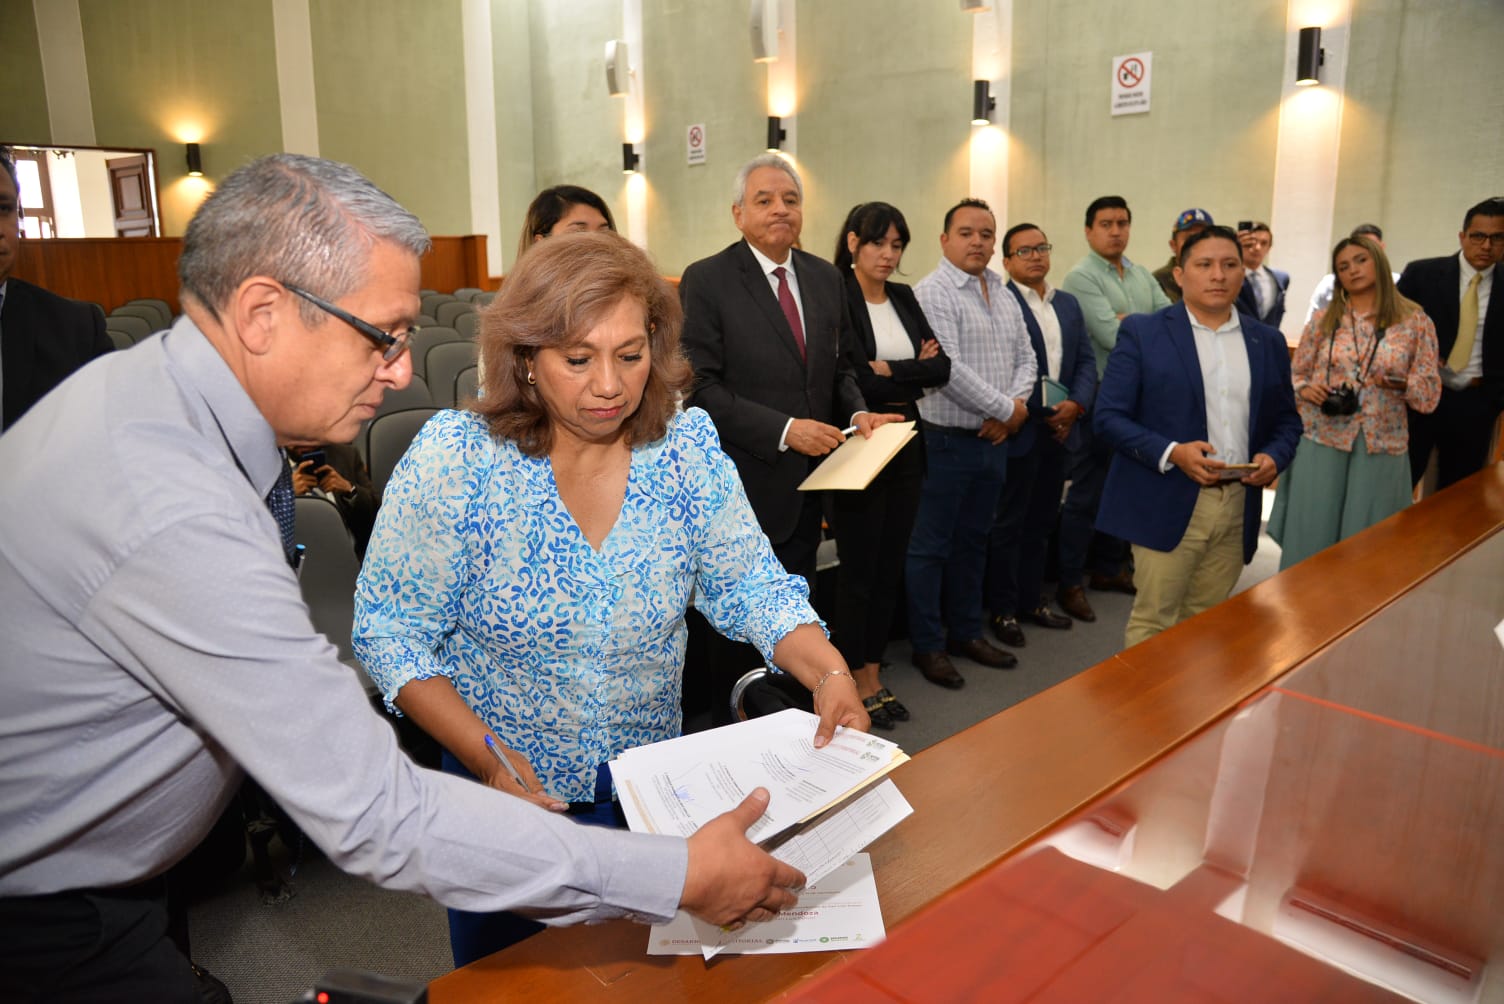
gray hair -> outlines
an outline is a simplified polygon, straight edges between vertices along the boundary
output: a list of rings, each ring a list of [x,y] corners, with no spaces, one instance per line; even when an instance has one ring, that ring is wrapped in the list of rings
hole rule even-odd
[[[776,153],[769,152],[757,156],[742,166],[735,179],[734,205],[739,207],[743,205],[748,179],[753,172],[761,168],[771,167],[785,172],[793,181],[801,202],[803,201],[803,193],[802,180],[793,165],[784,157]]]
[[[352,167],[334,161],[283,152],[261,158],[230,174],[196,212],[187,229],[178,268],[182,292],[217,315],[244,280],[261,274],[306,289],[332,302],[363,285],[370,252],[379,241],[390,241],[420,257],[432,245],[420,221]],[[322,324],[326,316],[315,305],[299,300],[300,316],[310,327]]]

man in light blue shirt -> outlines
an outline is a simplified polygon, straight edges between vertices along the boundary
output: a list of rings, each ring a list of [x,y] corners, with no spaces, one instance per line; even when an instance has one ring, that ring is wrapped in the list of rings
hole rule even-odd
[[[1013,668],[1017,658],[983,639],[982,590],[988,532],[994,519],[1007,470],[1007,438],[1023,427],[1037,366],[1021,310],[1001,277],[987,268],[996,247],[996,222],[990,208],[982,200],[966,199],[948,211],[941,240],[943,256],[935,271],[916,284],[915,294],[951,365],[950,381],[918,401],[925,440],[927,468],[905,565],[913,662],[931,682],[956,690],[965,683],[947,655],[957,655],[994,668]]]
[[[1090,251],[1067,275],[1060,286],[1078,299],[1095,352],[1099,377],[1105,370],[1107,359],[1115,344],[1121,321],[1128,315],[1153,312],[1171,304],[1150,270],[1125,258],[1132,227],[1131,211],[1123,197],[1111,195],[1096,198],[1085,210],[1085,232]],[[1068,461],[1067,475],[1072,483],[1062,507],[1059,554],[1060,576],[1057,600],[1067,613],[1083,622],[1096,620],[1085,594],[1086,572],[1090,563],[1092,588],[1134,593],[1131,575],[1124,569],[1129,553],[1125,542],[1099,533],[1092,537],[1112,451],[1096,444],[1089,421],[1082,423],[1083,435]]]
[[[744,831],[766,807],[765,791],[685,840],[581,827],[518,798],[413,765],[331,644],[314,631],[287,556],[291,535],[291,478],[279,446],[350,441],[389,391],[411,380],[407,343],[418,308],[419,257],[430,245],[421,224],[351,167],[284,153],[253,162],[225,179],[190,222],[179,264],[185,316],[168,332],[83,368],[0,437],[0,508],[0,687],[7,697],[0,715],[0,1000],[196,1001],[189,965],[169,940],[161,876],[205,835],[247,771],[335,863],[351,873],[468,909],[526,909],[552,924],[627,917],[667,920],[679,906],[717,922],[765,918],[790,903],[800,875],[746,842]],[[59,458],[89,475],[58,488]]]

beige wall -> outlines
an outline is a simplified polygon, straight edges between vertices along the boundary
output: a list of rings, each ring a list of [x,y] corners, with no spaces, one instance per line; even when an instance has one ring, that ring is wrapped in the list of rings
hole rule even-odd
[[[1286,3],[1273,0],[1117,5],[1108,24],[1099,0],[1014,1],[1008,127],[1008,222],[1029,219],[1044,226],[1057,246],[1057,275],[1082,254],[1081,212],[1092,197],[1110,192],[1128,197],[1138,223],[1129,256],[1157,265],[1175,212],[1198,205],[1223,221],[1270,216],[1285,50]],[[797,161],[810,186],[804,245],[824,256],[849,205],[874,198],[892,201],[907,213],[916,239],[905,268],[916,279],[934,263],[939,214],[967,190],[972,19],[951,2],[899,0],[797,0]],[[1450,249],[1464,207],[1499,190],[1504,147],[1504,12],[1490,0],[1354,0],[1334,213],[1310,226],[1340,232],[1367,218],[1384,224],[1397,261]],[[252,157],[282,148],[271,0],[78,0],[97,144],[157,150],[167,234],[178,234],[210,183]],[[441,234],[471,229],[460,0],[308,0],[321,151],[367,171]],[[729,187],[737,166],[764,146],[768,70],[752,62],[745,0],[642,0],[644,88],[647,244],[668,273],[733,241]],[[565,180],[596,189],[620,212],[627,191],[620,170],[624,104],[605,94],[603,42],[623,35],[622,0],[491,0],[502,243],[509,259],[524,207],[538,189]],[[1,82],[19,99],[0,106],[0,139],[48,141],[51,137],[32,0],[0,0]],[[1107,113],[1110,59],[1140,49],[1154,52],[1153,111],[1114,119]],[[200,131],[210,182],[186,180],[181,144]],[[708,127],[708,164],[686,165],[684,130],[697,121]]]
[[[938,236],[946,209],[968,194],[971,88],[972,17],[952,4],[916,5],[906,0],[844,0],[800,5],[798,24],[800,161],[809,195],[803,239],[804,249],[830,259],[844,218],[855,203],[887,201],[904,213],[911,230],[912,246],[902,265],[911,282],[932,269],[939,258]],[[858,24],[904,25],[902,31],[885,32],[852,30]]]
[[[321,155],[356,165],[392,196],[419,215],[432,233],[442,234],[471,233],[460,0],[425,0],[419,5],[406,0],[310,0],[310,11]]]
[[[1456,252],[1465,210],[1485,198],[1504,195],[1504,4],[1490,0],[1449,0],[1423,3],[1412,0],[1359,0],[1353,23],[1333,225],[1335,239],[1362,222],[1375,222],[1384,229],[1387,248],[1397,271],[1408,260]]]
[[[1284,59],[1284,3],[1221,3],[1210,17],[1203,0],[1163,0],[1153,5],[1114,5],[1110,30],[1105,30],[1102,4],[1086,0],[1056,0],[1050,4],[1015,3],[1009,187],[1010,222],[1027,220],[1043,227],[1055,245],[1053,274],[1058,280],[1086,251],[1083,210],[1097,196],[1116,193],[1129,201],[1135,223],[1127,256],[1154,269],[1169,258],[1168,236],[1176,214],[1187,208],[1203,208],[1221,223],[1269,217]],[[1112,117],[1110,113],[1112,59],[1117,55],[1152,50],[1152,104],[1150,113]]]
[[[767,69],[752,61],[745,0],[643,0],[643,19],[647,137],[644,146],[648,200],[648,245],[664,272],[677,275],[689,263],[720,250],[739,237],[731,221],[732,189],[736,172],[745,161],[762,152],[766,138],[767,98]],[[707,160],[703,165],[689,166],[686,161],[686,134],[690,125],[705,124]]]
[[[32,0],[0,0],[0,40],[4,40],[4,58],[0,58],[0,94],[8,95],[8,100],[0,103],[0,141],[48,144],[52,135],[42,82],[42,64]]]
[[[206,193],[210,181],[188,178],[183,143],[200,141],[208,179],[219,178],[255,156],[281,148],[270,0],[231,0],[210,4],[186,0],[79,0],[97,145],[108,147],[150,148],[156,151],[164,235],[179,235]]]

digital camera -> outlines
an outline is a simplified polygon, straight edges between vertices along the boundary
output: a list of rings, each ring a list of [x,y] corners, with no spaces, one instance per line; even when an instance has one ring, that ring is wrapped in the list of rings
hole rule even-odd
[[[1359,408],[1359,396],[1357,390],[1345,383],[1330,391],[1321,405],[1321,411],[1328,416],[1344,416],[1351,415],[1357,412]]]

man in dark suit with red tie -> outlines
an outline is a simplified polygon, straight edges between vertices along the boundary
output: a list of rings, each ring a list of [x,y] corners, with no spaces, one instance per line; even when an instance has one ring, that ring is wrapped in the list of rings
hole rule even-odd
[[[11,276],[19,254],[20,200],[15,166],[8,149],[0,148],[0,430],[9,428],[28,409],[81,366],[115,347],[106,334],[103,316],[95,305],[70,300]]]
[[[843,281],[831,264],[795,248],[802,226],[802,184],[792,165],[775,153],[752,159],[739,173],[731,216],[744,238],[717,254],[689,265],[681,277],[680,292],[685,311],[683,344],[696,374],[688,404],[703,408],[713,419],[724,447],[736,465],[754,512],[786,569],[813,582],[822,515],[821,495],[796,490],[820,459],[844,442],[843,428],[854,425],[862,436],[893,417],[867,412],[854,372],[840,350],[846,322]]]
[[[1468,209],[1460,234],[1460,253],[1410,262],[1397,282],[1399,292],[1420,304],[1435,325],[1442,376],[1441,400],[1432,414],[1409,413],[1409,452],[1413,484],[1421,481],[1434,448],[1438,455],[1438,490],[1480,470],[1486,462],[1491,432],[1504,405],[1504,290],[1495,288],[1496,263],[1504,248],[1504,199],[1494,197]]]

